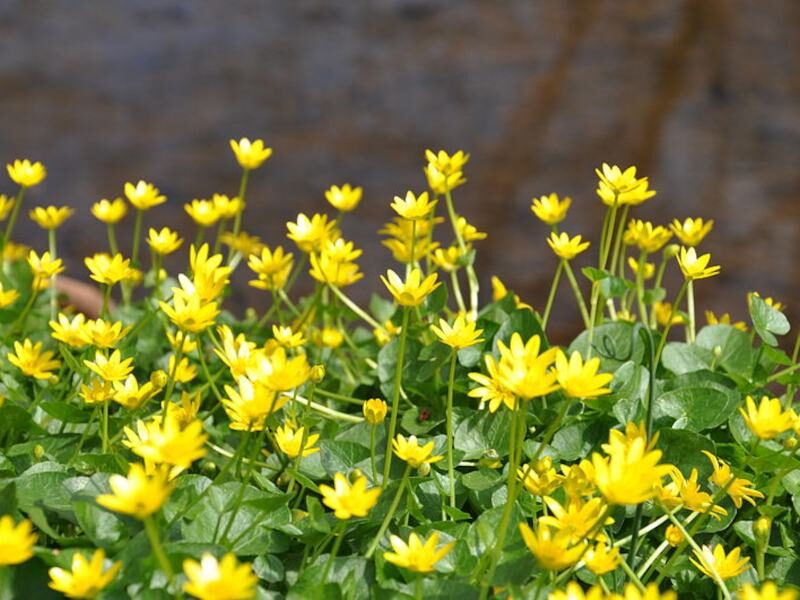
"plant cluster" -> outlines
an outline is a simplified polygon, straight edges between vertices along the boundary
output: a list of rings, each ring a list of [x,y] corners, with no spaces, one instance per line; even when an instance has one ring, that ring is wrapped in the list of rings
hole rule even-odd
[[[324,195],[336,214],[301,214],[286,226],[289,246],[269,245],[243,229],[248,180],[273,154],[260,139],[230,141],[242,173],[238,193],[190,201],[184,208],[197,227],[184,273],[165,271],[163,258],[184,247],[184,239],[167,227],[143,229],[165,197],[151,182],[126,183],[123,197],[95,202],[91,213],[107,227],[108,248],[84,260],[103,300],[99,316],[80,313],[59,297],[58,229],[74,213],[70,207],[34,206],[28,215],[48,233],[48,249],[40,253],[12,240],[23,203],[47,174],[43,164],[20,159],[7,166],[18,193],[0,196],[2,274],[0,288],[0,597],[46,597],[48,587],[72,598],[167,598],[187,595],[205,600],[264,598],[646,598],[707,597],[791,600],[800,577],[797,543],[800,517],[800,418],[794,411],[800,337],[789,354],[777,342],[790,329],[780,303],[752,292],[747,299],[751,324],[706,312],[706,327],[697,325],[695,287],[721,270],[699,250],[714,221],[691,218],[662,227],[630,215],[656,194],[634,168],[598,168],[597,195],[606,207],[595,266],[576,271],[572,261],[590,248],[590,241],[561,229],[573,201],[552,194],[532,200],[532,213],[551,230],[547,242],[555,256],[554,280],[542,309],[533,309],[493,277],[491,302],[480,304],[475,245],[487,236],[457,212],[452,192],[464,184],[469,154],[426,151],[426,191],[394,197],[383,243],[400,266],[387,270],[367,308],[354,301],[348,288],[360,280],[360,249],[344,237],[348,215],[363,200],[361,187],[332,186]],[[546,327],[564,275],[585,330],[567,346],[552,345]],[[224,308],[232,275],[245,268],[251,273],[250,285],[264,292],[265,304],[239,318]],[[133,212],[133,246],[123,255],[116,229]],[[303,274],[314,280],[314,292],[299,299],[291,290]],[[663,286],[668,267],[681,274],[682,285],[673,296]]]

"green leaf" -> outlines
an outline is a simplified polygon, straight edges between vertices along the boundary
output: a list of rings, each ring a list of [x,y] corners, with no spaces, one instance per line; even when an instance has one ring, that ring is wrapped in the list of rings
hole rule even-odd
[[[633,283],[623,278],[612,276],[603,279],[600,283],[600,291],[603,297],[608,298],[619,298],[635,287]]]
[[[92,412],[83,410],[79,406],[63,401],[45,401],[40,404],[41,408],[48,414],[65,423],[84,423],[90,420]]]
[[[658,439],[656,447],[663,452],[661,463],[674,464],[687,478],[693,468],[697,469],[700,476],[699,480],[703,481],[712,473],[711,463],[701,451],[706,451],[716,454],[715,444],[705,436],[688,430],[670,429],[659,429],[658,434]]]
[[[684,387],[665,392],[657,397],[653,412],[655,422],[662,423],[670,418],[675,419],[671,426],[676,429],[687,429],[693,431],[701,431],[719,426],[738,408],[740,401],[736,392],[710,387]]]
[[[679,342],[668,342],[663,350],[662,357],[662,363],[666,369],[678,375],[680,375],[691,372],[710,369],[713,359],[713,353],[695,344],[690,344]]]
[[[701,329],[696,338],[696,345],[713,353],[716,347],[721,350],[716,364],[722,367],[730,374],[736,374],[743,377],[751,372],[755,353],[752,347],[750,337],[744,332],[729,325],[720,324],[708,326]]]
[[[600,371],[615,372],[624,362],[631,361],[637,364],[641,364],[644,353],[644,345],[639,337],[633,335],[634,328],[633,324],[619,321],[602,325],[595,327],[592,344],[593,348],[592,355],[600,358],[601,364]],[[568,354],[578,350],[584,357],[588,356],[589,346],[589,331],[584,331],[569,345]]]
[[[595,282],[601,281],[607,278],[611,277],[611,273],[607,270],[603,270],[592,267],[585,267],[580,270],[588,280]]]
[[[422,305],[421,310],[423,315],[427,315],[431,314],[436,315],[440,313],[446,305],[448,297],[448,289],[446,285],[438,285],[425,299]]]
[[[755,294],[749,296],[750,302],[749,306],[750,312],[750,316],[755,330],[764,342],[775,347],[778,343],[775,335],[785,335],[790,329],[790,325],[787,319],[783,313],[768,304],[759,296]]]
[[[347,473],[363,461],[369,462],[370,450],[361,445],[353,442],[334,440],[322,440],[320,443],[320,457],[321,463],[328,475],[333,476],[338,472]]]

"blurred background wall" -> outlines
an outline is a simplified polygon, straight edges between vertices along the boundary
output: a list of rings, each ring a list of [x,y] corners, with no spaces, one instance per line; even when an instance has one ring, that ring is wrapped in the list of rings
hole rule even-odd
[[[50,176],[27,200],[32,204],[69,204],[80,210],[60,232],[71,275],[86,277],[81,258],[104,244],[104,231],[88,214],[91,202],[121,194],[123,182],[142,178],[157,184],[171,201],[148,215],[150,224],[168,224],[193,234],[182,202],[237,189],[239,172],[226,144],[230,137],[262,137],[276,150],[272,159],[251,178],[247,227],[270,244],[284,243],[285,221],[303,212],[327,209],[322,193],[330,184],[349,182],[365,188],[363,206],[345,221],[345,234],[366,249],[362,267],[367,276],[353,293],[365,298],[391,259],[375,232],[391,215],[391,196],[422,188],[424,148],[464,149],[473,155],[467,169],[468,185],[456,191],[457,208],[490,237],[480,245],[478,266],[488,288],[489,274],[498,274],[528,302],[541,307],[556,263],[544,241],[546,230],[529,212],[530,197],[555,191],[575,199],[565,229],[595,236],[602,216],[593,169],[601,163],[636,164],[659,193],[635,215],[665,224],[671,217],[712,216],[717,226],[704,246],[723,266],[723,275],[698,286],[699,303],[745,318],[744,293],[753,288],[787,302],[790,314],[800,315],[798,247],[800,208],[800,3],[795,0],[551,0],[206,1],[202,0],[3,0],[0,7],[0,161],[28,157],[45,162]],[[578,323],[566,286],[553,324],[567,336]],[[27,242],[44,248],[45,235],[25,218],[19,233]],[[243,285],[234,301],[239,305],[266,303],[265,297]]]

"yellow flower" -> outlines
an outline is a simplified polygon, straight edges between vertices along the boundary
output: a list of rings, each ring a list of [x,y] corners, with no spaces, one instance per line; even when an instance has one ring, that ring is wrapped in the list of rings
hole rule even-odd
[[[112,286],[124,280],[131,278],[132,274],[132,270],[130,264],[130,259],[125,259],[122,255],[118,253],[112,256],[106,253],[97,253],[90,257],[86,257],[84,261],[86,266],[90,272],[90,277],[99,283]]]
[[[278,347],[268,356],[261,354],[256,356],[255,365],[248,370],[248,376],[259,383],[264,385],[275,391],[289,391],[299,387],[307,381],[312,373],[305,353],[289,358],[284,347]]]
[[[47,571],[50,577],[49,587],[64,594],[69,598],[86,599],[94,598],[114,579],[121,567],[122,562],[114,562],[106,569],[104,564],[106,559],[104,549],[96,549],[88,561],[84,555],[78,552],[72,556],[71,571],[56,567],[51,568]]]
[[[547,456],[540,459],[531,467],[525,465],[517,471],[517,475],[521,480],[526,489],[532,494],[536,496],[543,496],[551,493],[558,488],[564,478],[556,472],[552,465],[552,458]]]
[[[555,363],[558,383],[566,395],[575,398],[589,399],[610,393],[610,389],[606,387],[613,379],[613,375],[609,373],[598,373],[600,366],[600,361],[597,357],[589,359],[584,363],[581,354],[575,350],[570,356],[569,361],[563,351],[559,351],[556,355]]]
[[[373,398],[364,401],[362,405],[362,411],[367,422],[373,425],[379,425],[384,421],[388,411],[388,405],[383,399]]]
[[[306,343],[306,340],[303,335],[302,331],[295,333],[290,326],[273,325],[272,329],[273,337],[278,343],[287,348],[292,348],[299,347]]]
[[[309,219],[305,214],[299,213],[296,222],[287,222],[287,226],[288,232],[287,237],[295,242],[300,250],[306,253],[315,252],[319,252],[323,247],[325,242],[339,237],[336,227],[336,223],[328,220],[327,215],[315,214]]]
[[[335,244],[329,241],[325,245],[321,253],[312,253],[310,257],[311,267],[309,274],[317,281],[321,283],[328,283],[339,288],[351,285],[361,279],[363,275],[359,270],[357,263],[346,260],[340,260],[335,253]],[[349,254],[357,256],[361,254],[361,250],[357,250]],[[352,248],[352,242],[346,242]],[[344,242],[340,238],[337,242]]]
[[[109,356],[99,351],[96,353],[94,361],[84,360],[84,364],[92,371],[106,381],[111,382],[124,380],[133,370],[133,358],[122,359],[120,350],[116,350]]]
[[[271,156],[273,152],[272,148],[266,147],[262,139],[256,139],[251,142],[248,138],[241,138],[238,142],[232,138],[230,141],[230,146],[240,166],[246,170],[253,170],[258,168]]]
[[[36,207],[29,212],[30,218],[44,229],[49,230],[57,229],[75,212],[72,208],[64,206],[62,207],[49,206],[47,207]]]
[[[385,552],[383,556],[385,560],[393,564],[417,573],[428,573],[433,571],[437,563],[453,549],[455,542],[446,543],[437,549],[440,533],[434,530],[427,539],[421,538],[415,533],[411,532],[407,543],[396,535],[390,535],[390,542],[394,552]]]
[[[220,238],[223,244],[245,257],[257,254],[263,249],[264,245],[259,236],[251,235],[241,230],[236,236],[231,232],[225,232]]]
[[[54,358],[54,352],[42,350],[43,342],[32,343],[30,339],[25,339],[22,344],[18,341],[14,342],[14,352],[7,355],[8,361],[22,371],[25,375],[39,379],[47,380],[54,376],[53,371],[61,366],[61,362]]]
[[[470,154],[460,150],[450,155],[442,149],[436,152],[426,148],[425,157],[429,165],[433,166],[438,170],[445,174],[452,174],[463,170],[470,158]]]
[[[431,329],[441,342],[449,346],[454,349],[460,349],[470,347],[484,340],[479,336],[483,333],[483,329],[477,329],[474,321],[466,318],[464,314],[459,314],[456,318],[452,326],[448,324],[446,320],[440,318],[439,327],[432,325]]]
[[[679,497],[684,507],[694,512],[701,513],[708,513],[714,518],[719,519],[723,516],[727,515],[727,511],[722,507],[717,505],[713,505],[712,498],[710,494],[701,490],[698,482],[698,469],[692,469],[688,481],[679,470],[676,469],[669,473],[676,485]]]
[[[160,231],[153,228],[148,229],[148,236],[146,241],[153,252],[159,255],[168,255],[176,251],[182,244],[184,240],[175,232],[164,226]]]
[[[730,467],[726,462],[707,451],[702,451],[710,461],[714,472],[709,478],[709,481],[719,488],[724,489],[733,502],[737,509],[742,507],[743,500],[748,502],[755,506],[755,502],[754,498],[764,498],[764,494],[753,487],[753,482],[747,479],[735,477]]]
[[[675,592],[671,590],[664,592],[659,591],[657,584],[653,583],[648,584],[644,592],[639,589],[636,584],[631,582],[626,584],[624,588],[624,593],[622,596],[614,595],[607,597],[611,600],[677,600],[678,596]]]
[[[53,258],[48,250],[39,256],[34,250],[30,250],[27,260],[34,276],[33,288],[38,290],[46,288],[49,280],[54,276],[64,271],[63,261],[59,258]]]
[[[131,373],[123,382],[115,381],[112,383],[113,389],[113,394],[112,399],[129,410],[136,410],[161,390],[149,380],[140,386],[135,376]]]
[[[184,206],[185,211],[196,224],[201,227],[209,227],[215,224],[221,217],[214,200],[195,199],[190,203],[186,203]]]
[[[166,196],[160,194],[160,190],[153,185],[140,179],[135,185],[129,182],[125,182],[124,191],[125,195],[128,200],[137,210],[144,211],[159,205],[166,201]]]
[[[788,589],[780,590],[774,582],[766,581],[761,585],[760,589],[756,588],[752,583],[745,583],[741,589],[737,593],[736,597],[740,600],[795,600],[799,597],[797,591],[793,589]]]
[[[98,504],[112,511],[130,515],[138,519],[143,520],[160,509],[170,495],[173,486],[168,483],[168,471],[164,469],[159,469],[149,476],[141,464],[131,464],[127,477],[115,474],[109,478],[109,484],[113,493],[98,495],[96,499]]]
[[[83,328],[84,337],[93,345],[99,348],[109,348],[114,347],[131,331],[131,326],[123,326],[123,322],[109,322],[102,319],[88,320]]]
[[[690,559],[695,566],[708,577],[714,578],[714,571],[723,580],[732,578],[746,571],[750,560],[749,557],[740,558],[741,548],[737,547],[727,554],[721,544],[717,544],[713,550],[708,546],[704,545],[700,552],[694,549],[694,554],[697,559]]]
[[[519,528],[525,544],[543,568],[552,571],[560,571],[574,565],[585,554],[587,543],[583,541],[573,544],[569,533],[561,530],[554,530],[545,524],[539,523],[534,531],[525,523],[520,523]]]
[[[467,182],[461,170],[453,170],[450,168],[442,171],[440,163],[430,162],[424,168],[424,172],[429,186],[432,191],[437,194],[445,194]]]
[[[769,306],[779,311],[783,311],[786,307],[782,302],[776,300],[771,297],[763,298],[764,302]],[[747,300],[749,306],[752,300],[752,296],[761,297],[759,293],[755,291],[747,293]]]
[[[596,585],[584,591],[580,584],[575,581],[570,581],[564,590],[555,590],[548,595],[548,600],[606,600],[606,595],[602,588]]]
[[[149,421],[137,420],[135,432],[131,427],[126,427],[122,430],[126,438],[122,444],[131,449],[133,453],[144,459],[146,464],[165,465],[178,468],[182,470],[190,467],[192,463],[206,455],[207,451],[204,445],[208,437],[203,431],[203,423],[197,419],[183,428],[175,418],[168,418],[162,423],[162,418],[158,417]]]
[[[418,220],[425,219],[435,207],[438,202],[437,200],[430,201],[428,192],[424,192],[416,196],[409,190],[403,198],[396,196],[391,204],[391,208],[401,217],[408,220]]]
[[[248,267],[258,275],[258,279],[249,282],[250,286],[271,291],[276,291],[282,289],[287,281],[293,265],[293,254],[284,252],[283,248],[279,246],[273,250],[265,246],[260,250],[260,254],[254,254],[248,257]]]
[[[79,394],[86,404],[92,405],[105,403],[113,397],[114,392],[112,383],[99,378],[92,378],[88,384],[81,384],[79,390]]]
[[[18,159],[11,164],[7,164],[7,171],[12,181],[25,188],[34,187],[44,180],[47,174],[45,167],[41,162],[32,162],[27,159],[20,160]]]
[[[561,470],[563,474],[562,485],[566,494],[569,499],[579,499],[594,494],[595,489],[594,478],[594,469],[592,464],[588,459],[582,459],[579,464],[567,465],[561,465]]]
[[[73,348],[80,348],[86,345],[88,341],[86,334],[86,319],[84,315],[80,313],[76,315],[71,319],[63,313],[59,313],[57,320],[50,320],[49,325],[53,332],[51,335],[52,338],[65,344]]]
[[[411,468],[417,468],[423,464],[430,464],[442,460],[445,456],[437,455],[432,455],[434,446],[434,442],[429,442],[423,446],[419,446],[418,440],[416,436],[412,435],[406,438],[399,433],[392,442],[392,446],[395,453],[400,459],[405,461]]]
[[[3,285],[4,284],[0,283],[0,310],[8,307],[15,303],[20,297],[19,292],[13,289],[9,290],[5,290]]]
[[[186,559],[183,564],[183,570],[188,580],[183,587],[184,592],[202,600],[250,600],[255,597],[258,579],[254,574],[249,563],[238,563],[236,555],[232,553],[226,553],[219,562],[211,553],[205,552],[201,557],[200,562],[190,559]]]
[[[474,241],[482,240],[487,238],[488,234],[480,231],[474,226],[467,222],[466,218],[459,216],[456,220],[456,227],[463,240],[468,243]]]
[[[567,233],[563,232],[559,234],[551,232],[547,242],[557,256],[565,260],[572,260],[579,254],[589,248],[590,242],[582,242],[582,236],[578,235],[571,238]]]
[[[173,288],[173,297],[170,304],[162,301],[158,303],[161,309],[176,326],[185,331],[195,333],[201,332],[213,325],[220,311],[216,302],[203,302],[198,295],[194,294],[192,289]]]
[[[671,319],[672,326],[684,323],[684,318],[676,309],[673,315],[673,305],[668,302],[664,302],[656,301],[653,305],[654,314],[659,325],[665,327]]]
[[[451,272],[456,270],[461,266],[461,261],[464,255],[461,250],[456,244],[447,248],[436,248],[431,256],[434,263],[440,268],[447,272]],[[415,257],[419,257],[422,255],[415,253]]]
[[[597,193],[603,203],[609,206],[618,205],[639,205],[656,194],[656,190],[649,190],[648,177],[636,178],[636,166],[629,167],[623,171],[617,165],[611,166],[604,162],[601,169],[594,169],[599,179]]]
[[[179,351],[185,355],[195,351],[197,348],[197,342],[193,340],[191,335],[183,331],[179,330],[174,333],[171,331],[167,331],[167,337],[171,346],[176,352]]]
[[[505,298],[510,292],[500,278],[496,276],[492,276],[491,280],[492,290],[492,298],[493,302],[497,302]],[[515,302],[516,308],[522,308],[533,309],[530,305],[521,301],[520,297],[516,294],[512,294]]]
[[[739,408],[745,423],[752,433],[759,438],[765,440],[773,439],[782,433],[792,428],[795,421],[798,417],[793,409],[784,410],[780,399],[776,398],[771,399],[764,395],[757,408],[754,399],[750,396],[746,396],[746,408]]]
[[[654,276],[656,267],[654,263],[648,262],[643,262],[641,269],[641,278],[644,280],[649,280]],[[639,275],[640,269],[638,260],[633,257],[628,257],[628,265],[635,275]]]
[[[397,303],[403,306],[419,306],[431,292],[441,284],[437,280],[437,273],[429,274],[424,280],[422,271],[418,268],[413,268],[408,274],[404,282],[392,269],[387,271],[387,277],[381,276],[381,279],[392,295]]]
[[[607,506],[601,498],[596,497],[585,501],[581,499],[571,499],[565,507],[552,497],[546,496],[543,499],[551,513],[540,517],[539,522],[561,532],[569,535],[574,543],[579,543],[584,540],[596,539],[600,540],[605,539],[596,532],[598,527],[613,524],[614,520],[606,515]]]
[[[532,199],[531,210],[536,217],[544,223],[552,226],[557,224],[564,220],[573,200],[569,197],[565,197],[561,201],[556,193],[551,194]]]
[[[705,221],[701,218],[694,219],[688,218],[682,222],[675,218],[670,226],[676,236],[683,245],[693,247],[699,245],[702,241],[712,229],[714,224],[713,220]]]
[[[229,427],[234,430],[245,431],[262,431],[266,420],[270,415],[278,410],[290,399],[261,384],[255,384],[246,377],[239,377],[238,382],[238,389],[225,385],[227,397],[222,400],[223,406],[231,421]]]
[[[376,504],[381,492],[379,488],[368,489],[368,479],[362,475],[358,475],[352,483],[348,479],[343,473],[336,473],[334,477],[334,487],[326,485],[320,485],[320,492],[323,497],[323,503],[333,511],[337,519],[344,520],[354,517],[365,517]]]
[[[684,541],[685,537],[679,528],[674,525],[669,525],[665,531],[665,539],[670,546],[676,547]]]
[[[94,203],[91,208],[91,212],[95,218],[104,223],[111,225],[115,224],[122,220],[126,215],[128,211],[127,203],[121,198],[116,198],[111,201],[104,199]]]
[[[609,457],[604,457],[597,453],[593,454],[592,461],[595,471],[595,481],[598,488],[609,504],[629,505],[640,504],[653,497],[656,492],[656,484],[674,468],[670,465],[658,465],[663,453],[659,450],[648,450],[646,440],[640,437],[624,443],[615,438],[611,438],[606,451]]]
[[[721,266],[707,266],[712,256],[708,253],[698,257],[693,247],[688,249],[681,247],[679,255],[676,258],[679,264],[681,270],[687,280],[692,280],[712,277],[720,273]]]
[[[0,194],[0,221],[5,221],[9,215],[15,203],[15,199],[10,197],[5,194]]]
[[[175,381],[178,383],[187,383],[193,380],[197,375],[197,368],[189,362],[188,357],[182,357],[176,366],[175,362],[176,358],[175,355],[170,355],[167,368],[167,372],[174,375]]]
[[[553,347],[540,353],[541,345],[541,338],[537,335],[533,336],[524,344],[521,337],[516,331],[511,337],[508,347],[501,340],[497,345],[500,355],[497,371],[497,375],[503,388],[509,390],[518,398],[530,399],[536,397],[544,396],[558,389],[556,372],[552,369],[558,349]]]
[[[301,455],[305,457],[320,451],[318,447],[314,447],[320,436],[317,434],[308,434],[304,441],[305,428],[301,427],[296,429],[291,422],[287,422],[276,429],[275,438],[276,442],[281,451],[290,458],[296,458]]]
[[[363,191],[361,187],[352,187],[348,184],[345,184],[340,187],[336,185],[332,185],[324,194],[326,199],[333,207],[342,212],[349,212],[354,210],[358,205],[362,198]]]
[[[621,562],[621,558],[618,547],[610,547],[604,542],[599,542],[593,547],[588,549],[584,557],[585,562],[588,569],[597,575],[602,575],[615,570]]]
[[[196,293],[202,303],[218,299],[226,289],[232,269],[230,266],[223,266],[224,258],[220,253],[211,254],[209,244],[203,244],[198,250],[193,244],[190,248],[190,266],[192,274],[191,282],[184,276],[177,277],[182,288],[192,293]]]
[[[248,369],[255,368],[257,355],[255,344],[247,340],[244,334],[239,334],[235,336],[230,328],[226,326],[222,326],[218,328],[222,343],[222,349],[215,348],[214,351],[228,367],[234,379],[237,379],[247,373]]]
[[[227,220],[235,218],[240,213],[244,210],[245,206],[243,201],[238,197],[231,198],[227,195],[215,193],[212,197],[212,201],[217,212],[220,218]]]
[[[480,399],[480,403],[479,407],[483,408],[484,404],[489,403],[489,410],[492,414],[497,411],[504,403],[509,409],[514,410],[517,404],[517,397],[515,393],[507,387],[500,377],[499,367],[493,356],[486,354],[484,360],[488,376],[481,373],[469,373],[469,378],[479,384],[479,387],[473,389],[467,394],[471,397]]]
[[[182,391],[180,403],[163,401],[162,408],[166,407],[167,415],[167,419],[175,419],[183,429],[195,420],[199,411],[202,400],[202,396],[200,392],[192,394]]]
[[[637,245],[642,252],[649,253],[654,253],[660,250],[671,238],[673,234],[670,230],[662,226],[655,226],[650,222],[634,219],[629,222],[623,238],[624,242],[629,245]]]
[[[33,556],[33,548],[38,536],[34,533],[31,521],[25,519],[16,524],[10,515],[0,516],[0,566],[14,565],[23,563]]]

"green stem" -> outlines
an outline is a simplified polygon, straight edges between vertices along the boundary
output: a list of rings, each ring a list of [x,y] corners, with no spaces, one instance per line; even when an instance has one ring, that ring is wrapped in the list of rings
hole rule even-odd
[[[339,299],[353,312],[375,329],[383,329],[383,327],[356,304],[351,300],[337,287],[329,283],[328,286]]]
[[[15,199],[10,218],[7,224],[0,248],[0,257],[4,258],[6,246],[10,240],[20,211],[26,188],[21,186]]]
[[[256,459],[262,446],[258,434],[254,435],[249,431],[247,436],[253,438],[253,449],[248,457],[248,463],[247,468],[242,479],[241,484],[234,502],[230,517],[227,522],[225,527],[219,539],[222,545],[226,544],[227,537],[231,529],[240,508],[242,500],[252,473],[256,465]]]
[[[655,355],[655,361],[652,366],[653,369],[656,369],[659,363],[661,355],[671,329],[673,320],[678,310],[679,305],[685,295],[687,288],[687,281],[684,281],[672,306],[668,321],[665,327]]]
[[[589,327],[590,320],[586,305],[583,296],[572,269],[568,261],[562,259],[567,277],[574,293],[585,327]]]
[[[202,226],[198,226],[198,227],[195,239],[194,244],[193,244],[195,248],[199,249],[203,243],[205,236],[206,227]]]
[[[449,490],[450,506],[454,509],[456,505],[455,486],[455,478],[453,448],[453,404],[454,386],[457,357],[457,352],[455,348],[451,350],[451,358],[449,372],[447,399],[447,421],[446,425],[447,441],[447,452],[448,468]]]
[[[183,344],[181,344],[175,351],[175,359],[171,371],[169,375],[169,379],[164,397],[164,403],[161,418],[162,425],[166,422],[167,414],[168,413],[167,408],[171,400],[172,393],[174,389],[176,381],[175,382],[178,367],[183,357]]]
[[[402,372],[407,334],[409,319],[410,308],[403,306],[403,312],[401,330],[398,342],[398,348],[395,372],[391,414],[389,431],[387,441],[387,447],[384,462],[384,467],[382,484],[382,488],[385,488],[388,482],[392,459],[392,444],[395,435],[399,410],[400,393],[402,382]]]
[[[423,600],[424,596],[423,595],[423,583],[424,579],[422,574],[418,574],[415,580],[415,600]]]
[[[541,326],[542,330],[545,331],[548,323],[550,314],[560,279],[564,264],[563,260],[559,262],[554,275],[549,292],[544,312],[542,317]]]
[[[245,206],[245,198],[249,175],[249,169],[243,169],[242,175],[240,181],[239,192],[238,197],[242,204],[242,209],[238,211],[234,219],[234,223],[232,233],[233,237],[235,238],[240,234],[242,218]],[[230,264],[234,252],[234,248],[230,247],[226,263]]]
[[[451,191],[447,190],[445,193],[446,206],[456,240],[462,255],[466,256],[467,252],[467,247],[465,242],[458,227],[458,222],[453,203]],[[466,270],[470,300],[470,313],[473,317],[477,315],[477,310],[479,286],[477,277],[471,260],[466,266]]]
[[[625,561],[620,561],[620,566],[629,578],[634,584],[641,592],[645,592],[645,587],[640,579],[633,570],[629,564]]]
[[[213,253],[215,254],[219,253],[220,246],[221,244],[221,240],[225,232],[226,223],[226,219],[220,219],[216,231],[215,240],[213,248]]]
[[[153,552],[155,555],[161,568],[168,577],[170,585],[174,577],[174,571],[169,559],[164,550],[160,540],[158,528],[152,516],[149,516],[144,518],[144,527]]]
[[[689,280],[687,283],[687,306],[689,323],[688,321],[687,341],[690,343],[694,343],[695,339],[695,312],[694,291],[693,280]]]
[[[370,457],[371,461],[372,475],[373,485],[377,485],[378,478],[378,474],[376,456],[376,440],[377,426],[372,424],[370,434]]]
[[[405,470],[392,503],[381,525],[377,534],[373,540],[365,556],[368,561],[371,558],[377,548],[387,529],[398,507],[405,488],[407,484],[411,469],[411,465],[406,465]]]
[[[613,252],[610,264],[610,269],[613,276],[616,271],[618,260],[618,258],[624,235],[624,230],[627,224],[627,219],[630,209],[630,205],[625,205],[622,210],[616,234],[616,236],[609,240],[609,245],[613,240]]]
[[[131,265],[138,268],[138,261],[142,224],[144,211],[140,209],[137,209],[134,223],[133,240]]]
[[[116,237],[115,228],[113,223],[107,223],[107,234],[110,252],[113,256],[119,253],[118,244]]]
[[[54,274],[51,278],[50,285],[50,320],[55,320],[57,307],[57,297],[56,282],[58,275]],[[54,261],[57,257],[56,234],[56,229],[48,229],[48,242],[50,254]]]
[[[455,269],[450,272],[451,285],[458,309],[465,312],[466,310],[457,274],[457,270]]]
[[[337,526],[337,531],[333,547],[326,563],[320,579],[320,582],[324,585],[327,581],[328,575],[342,544],[346,527],[346,521],[340,521]]]
[[[109,444],[108,428],[109,416],[109,406],[110,400],[106,400],[103,404],[102,427],[102,453],[105,454],[108,452]]]

